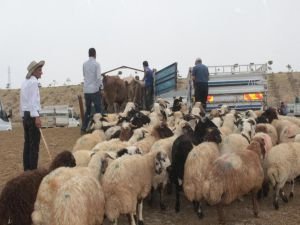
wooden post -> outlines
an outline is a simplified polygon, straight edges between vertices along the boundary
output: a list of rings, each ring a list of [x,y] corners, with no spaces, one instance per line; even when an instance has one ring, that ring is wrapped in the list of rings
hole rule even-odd
[[[81,123],[85,122],[84,121],[84,111],[82,97],[81,95],[78,95],[79,106],[80,112]]]

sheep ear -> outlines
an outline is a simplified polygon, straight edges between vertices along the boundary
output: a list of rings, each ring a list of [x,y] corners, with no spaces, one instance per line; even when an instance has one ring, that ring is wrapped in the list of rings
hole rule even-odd
[[[128,154],[128,150],[124,148],[120,150],[117,152],[117,158],[118,158],[126,154]]]
[[[161,151],[160,153],[159,151],[156,155],[156,158],[159,162],[162,158]]]
[[[116,158],[108,152],[107,151],[104,155],[104,156],[106,159],[109,158],[113,160]]]

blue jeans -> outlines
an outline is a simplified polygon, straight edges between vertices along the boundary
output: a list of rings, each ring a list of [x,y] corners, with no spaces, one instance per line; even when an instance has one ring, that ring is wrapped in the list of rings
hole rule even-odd
[[[99,91],[95,93],[86,93],[84,94],[86,111],[85,110],[84,120],[82,124],[81,130],[87,131],[86,130],[86,129],[88,125],[90,118],[92,115],[92,102],[94,105],[95,113],[102,113],[101,108],[101,100],[100,93]]]

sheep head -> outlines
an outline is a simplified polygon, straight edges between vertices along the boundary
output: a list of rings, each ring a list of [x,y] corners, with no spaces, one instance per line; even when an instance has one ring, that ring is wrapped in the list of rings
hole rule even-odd
[[[171,165],[170,160],[168,156],[165,152],[161,151],[158,151],[155,156],[155,172],[156,174],[160,174],[164,171],[167,171],[167,168]]]

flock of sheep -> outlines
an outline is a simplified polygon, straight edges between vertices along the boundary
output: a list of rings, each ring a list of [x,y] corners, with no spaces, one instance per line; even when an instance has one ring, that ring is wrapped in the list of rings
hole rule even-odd
[[[190,111],[181,98],[174,98],[173,106],[168,109],[168,101],[158,98],[151,112],[136,110],[135,105],[129,101],[123,113],[111,114],[104,117],[100,114],[94,114],[89,127],[91,133],[81,136],[74,145],[72,152],[64,151],[55,158],[49,168],[26,172],[7,182],[0,196],[0,225],[8,224],[19,225],[103,225],[104,218],[116,224],[120,215],[127,215],[130,225],[143,224],[143,200],[147,197],[151,197],[155,189],[160,193],[160,209],[165,210],[164,195],[167,188],[171,192],[171,187],[175,186],[176,201],[174,207],[176,212],[180,212],[180,192],[183,191],[187,199],[193,203],[195,212],[201,219],[204,215],[202,207],[204,202],[217,207],[218,223],[225,224],[223,205],[227,205],[251,193],[254,216],[258,215],[259,211],[257,199],[267,195],[270,185],[274,190],[273,207],[279,209],[279,197],[285,202],[289,201],[283,189],[288,181],[291,186],[290,198],[294,195],[294,179],[300,175],[300,120],[294,117],[278,116],[275,109],[269,108],[265,111],[251,111],[239,112],[224,105],[206,114],[201,104],[197,101]]]

